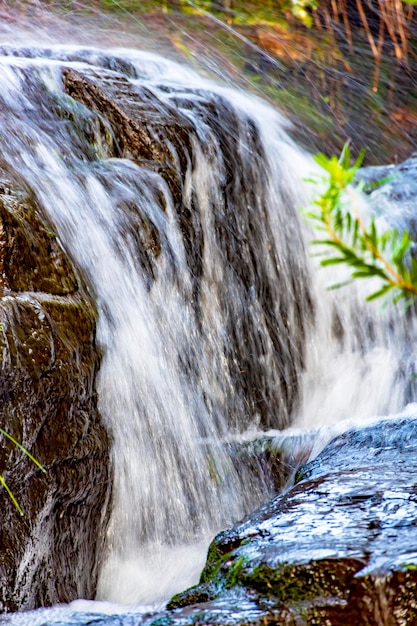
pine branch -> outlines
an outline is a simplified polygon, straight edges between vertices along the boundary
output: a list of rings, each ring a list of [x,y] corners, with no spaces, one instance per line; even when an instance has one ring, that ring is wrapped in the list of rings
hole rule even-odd
[[[339,159],[334,155],[329,158],[320,153],[314,158],[326,175],[309,181],[315,184],[325,184],[325,190],[304,213],[310,221],[316,225],[316,229],[324,233],[324,237],[315,239],[312,243],[324,247],[325,258],[321,260],[321,265],[326,266],[339,264],[349,266],[351,279],[364,278],[379,278],[382,283],[381,287],[368,296],[368,301],[391,293],[394,303],[403,298],[414,300],[417,296],[417,261],[411,254],[412,241],[407,231],[400,233],[394,229],[380,232],[373,217],[367,226],[360,213],[356,197],[351,186],[355,175],[362,163],[364,154],[360,154],[354,165],[350,167],[350,148],[346,143]]]

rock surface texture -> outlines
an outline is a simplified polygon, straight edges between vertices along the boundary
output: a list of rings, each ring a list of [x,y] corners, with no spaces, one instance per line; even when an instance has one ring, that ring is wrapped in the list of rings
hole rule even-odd
[[[4,488],[0,490],[1,525],[0,534],[0,607],[3,611],[35,607],[94,595],[110,496],[108,439],[97,412],[93,378],[100,362],[95,345],[95,309],[50,226],[44,218],[34,198],[21,181],[3,175],[0,186],[0,426],[24,446],[47,469],[45,474],[15,445],[3,437],[0,446],[0,472],[23,511],[22,517]]]
[[[409,415],[382,419],[360,428],[350,430],[334,438],[315,460],[300,467],[292,487],[260,508],[239,524],[219,534],[211,544],[199,584],[174,597],[163,612],[156,614],[95,615],[86,613],[83,620],[68,623],[90,623],[96,626],[195,626],[209,625],[230,626],[348,626],[412,626],[417,623],[417,555],[416,546],[417,508],[417,484],[415,466],[417,447],[417,418],[414,405]],[[301,442],[293,441],[295,451]]]
[[[362,429],[349,431],[335,438],[314,461],[302,467],[296,478],[296,484],[286,493],[275,498],[240,524],[219,534],[211,546],[199,585],[173,598],[170,604],[172,621],[148,621],[153,624],[171,623],[198,624],[276,624],[296,625],[309,624],[339,626],[354,624],[370,626],[416,624],[417,620],[417,554],[415,545],[417,518],[417,484],[415,474],[417,419],[406,417],[398,419],[387,419]]]
[[[357,178],[366,184],[371,185],[369,194],[370,198],[370,204],[376,216],[384,218],[390,228],[401,230],[408,229],[412,240],[417,240],[417,227],[415,213],[415,205],[417,194],[417,153],[414,153],[409,159],[397,165],[377,166],[371,166],[363,168],[357,173]],[[380,183],[376,188],[371,186]]]

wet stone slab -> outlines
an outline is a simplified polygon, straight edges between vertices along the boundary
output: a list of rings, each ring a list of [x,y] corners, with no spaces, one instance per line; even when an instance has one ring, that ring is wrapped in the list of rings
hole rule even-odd
[[[211,546],[199,585],[175,597],[169,605],[179,623],[333,624],[417,624],[417,549],[417,482],[415,469],[417,446],[417,418],[385,419],[366,428],[346,432],[332,441],[314,461],[302,467],[296,477],[296,484],[288,492],[273,499],[240,524],[219,534]],[[232,600],[242,596],[252,603],[248,616],[244,608],[237,622]],[[216,613],[223,606],[222,622],[207,617],[212,610]],[[224,613],[224,605],[231,602],[231,611]],[[197,615],[197,607],[204,612]]]

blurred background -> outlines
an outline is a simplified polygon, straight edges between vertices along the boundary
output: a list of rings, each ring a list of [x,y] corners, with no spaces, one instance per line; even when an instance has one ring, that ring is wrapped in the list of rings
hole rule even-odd
[[[292,122],[292,136],[309,151],[339,152],[346,141],[350,139],[354,153],[365,147],[367,164],[400,162],[417,150],[417,9],[414,1],[391,0],[43,0],[0,0],[0,33],[3,41],[29,29],[52,42],[72,38],[76,43],[141,48],[163,54],[184,62],[210,77],[228,82],[268,100]]]

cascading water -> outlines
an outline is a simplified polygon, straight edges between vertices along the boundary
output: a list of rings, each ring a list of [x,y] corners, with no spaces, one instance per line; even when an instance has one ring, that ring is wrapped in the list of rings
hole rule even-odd
[[[103,57],[93,52],[4,50],[3,64],[3,110],[10,123],[3,125],[4,160],[25,179],[52,220],[64,246],[80,267],[94,293],[99,313],[98,340],[104,354],[98,381],[99,409],[113,438],[114,504],[108,539],[109,556],[99,583],[99,597],[128,602],[164,599],[189,580],[177,581],[178,546],[203,539],[206,544],[214,532],[254,507],[265,497],[264,486],[249,490],[246,472],[237,473],[223,447],[229,429],[261,419],[257,409],[275,426],[288,424],[290,402],[294,401],[301,351],[298,332],[302,332],[304,314],[300,313],[308,296],[304,255],[296,252],[302,245],[297,225],[281,197],[290,193],[282,180],[291,181],[283,150],[294,150],[281,141],[282,130],[268,111],[276,135],[258,167],[248,162],[261,131],[243,110],[250,101],[229,105],[237,128],[212,131],[198,102],[211,98],[226,115],[225,94],[205,94],[202,89],[190,92],[183,76],[176,87],[173,66],[156,59]],[[151,115],[165,116],[175,99],[184,99],[177,116],[190,132],[190,146],[167,144],[164,160],[172,159],[176,178],[185,178],[179,206],[164,178],[151,163],[144,167],[124,158],[112,158],[112,129],[107,124],[107,142],[101,131],[105,124],[98,115],[65,95],[62,82],[63,67],[87,73],[100,62],[142,77],[131,81],[133,92],[147,82],[154,91]],[[97,155],[88,159],[80,151],[80,131],[74,141],[74,125],[61,117],[77,118],[75,132],[87,124]],[[252,259],[245,229],[250,229],[261,245],[272,251],[262,260]],[[259,372],[271,378],[264,388],[244,389]],[[249,327],[258,328],[257,345],[245,347]],[[102,66],[99,78],[120,81],[119,74]],[[152,85],[149,76],[156,74],[159,82],[168,73],[172,87]],[[263,173],[267,163],[281,184],[274,186]],[[293,289],[291,264],[304,279]],[[277,328],[268,328],[269,320],[263,320],[268,305]],[[265,412],[275,401],[282,414],[274,416]],[[191,583],[203,564],[194,557]],[[289,358],[275,359],[277,343]],[[271,238],[272,231],[281,232],[279,246]],[[191,225],[177,222],[189,212]],[[232,171],[241,167],[241,186]],[[170,575],[166,585],[161,578],[161,569]],[[174,572],[166,565],[171,550]],[[245,377],[235,371],[246,363]],[[137,236],[147,238],[141,251]],[[272,399],[253,397],[265,391]],[[220,142],[230,142],[228,154]],[[230,265],[225,264],[224,254],[230,255]]]
[[[400,372],[406,334],[406,317],[390,320],[376,308],[360,314],[352,291],[336,306],[311,275],[305,241],[295,208],[308,202],[308,191],[302,181],[314,169],[310,159],[297,150],[285,133],[283,119],[261,102],[203,81],[196,74],[154,56],[123,50],[104,53],[73,48],[23,49],[4,46],[1,51],[0,130],[3,169],[22,177],[53,224],[63,246],[79,268],[96,300],[99,315],[97,339],[103,354],[97,385],[100,412],[113,441],[113,509],[109,528],[106,559],[99,582],[98,598],[131,604],[159,602],[195,581],[202,566],[208,541],[216,532],[244,515],[268,497],[272,486],[253,477],[250,467],[239,465],[230,455],[229,438],[249,429],[282,429],[292,424],[310,427],[348,417],[366,417],[398,410],[412,398]]]

